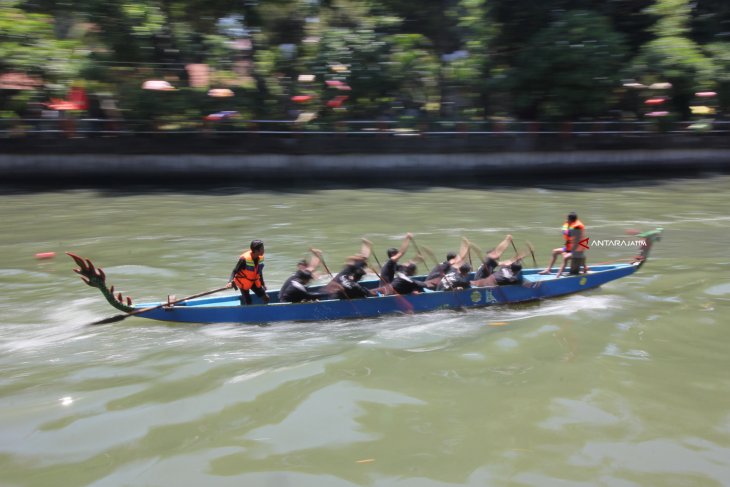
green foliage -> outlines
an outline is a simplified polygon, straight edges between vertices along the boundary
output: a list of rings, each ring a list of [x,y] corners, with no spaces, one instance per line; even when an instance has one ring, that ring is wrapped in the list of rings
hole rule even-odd
[[[684,118],[689,118],[690,114],[689,104],[695,91],[715,87],[715,68],[711,59],[706,56],[699,45],[685,35],[689,33],[689,28],[691,8],[689,0],[658,0],[649,11],[659,18],[653,30],[657,37],[643,46],[633,63],[633,72],[636,78],[649,82],[656,81],[669,81],[672,85],[672,103],[674,110]]]
[[[2,0],[0,7],[0,72],[24,72],[44,80],[45,95],[64,96],[72,84],[83,80],[89,90],[102,90],[117,98],[126,117],[136,119],[187,118],[198,121],[207,113],[228,108],[256,117],[293,118],[299,112],[315,112],[320,119],[388,116],[407,110],[413,118],[439,109],[441,118],[508,116],[523,118],[573,119],[577,117],[602,117],[618,105],[622,76],[646,83],[671,81],[672,113],[685,117],[695,90],[717,89],[722,111],[730,108],[730,46],[727,33],[730,22],[730,3],[726,0],[613,0],[609,1],[549,0],[268,0],[237,1],[223,0],[80,0],[73,2],[54,0]],[[212,87],[227,86],[237,91],[234,98],[214,101],[204,90],[188,88],[185,66],[191,62],[209,65]],[[3,93],[0,109],[21,112],[23,103],[40,97],[31,93]],[[169,79],[180,90],[167,93],[142,91],[141,86],[145,79]],[[339,96],[350,97],[341,107],[327,107],[327,101]],[[352,88],[347,92],[324,84],[336,80]],[[294,95],[310,95],[312,100],[298,105],[291,100]],[[314,75],[314,81],[299,81],[299,75]]]
[[[545,118],[567,118],[589,116],[600,116],[606,112],[619,80],[619,71],[625,59],[626,50],[622,36],[614,31],[606,18],[588,11],[571,11],[566,13],[548,27],[536,34],[526,49],[519,57],[509,80],[517,107],[525,116]]]
[[[691,12],[690,2],[687,0],[657,0],[656,3],[648,8],[647,12],[659,18],[652,30],[657,37],[678,37],[685,36],[689,31],[689,24]]]
[[[714,77],[714,71],[711,60],[706,57],[698,46],[692,41],[684,37],[669,36],[656,39],[645,45],[636,60],[637,68],[643,71],[643,76],[663,78],[669,81],[685,81],[699,88],[708,88]]]
[[[75,78],[83,53],[79,50],[80,44],[73,40],[57,39],[54,30],[54,18],[49,15],[26,12],[16,6],[19,2],[9,2],[5,1],[0,8],[0,71],[17,71],[39,75],[50,81],[66,83]]]

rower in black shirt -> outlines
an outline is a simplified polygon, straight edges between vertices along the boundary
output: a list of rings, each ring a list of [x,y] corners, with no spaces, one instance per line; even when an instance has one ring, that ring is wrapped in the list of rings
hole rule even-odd
[[[463,263],[458,269],[450,271],[438,284],[437,290],[442,291],[449,291],[459,289],[466,289],[471,287],[469,279],[469,274],[471,271],[471,265],[467,263]]]
[[[510,244],[512,241],[512,236],[508,234],[504,240],[495,248],[490,250],[486,253],[482,264],[475,272],[474,280],[480,280],[489,277],[500,264],[504,264],[504,262],[499,262],[500,257]]]
[[[417,267],[415,263],[409,263],[401,272],[397,272],[393,281],[392,282],[392,288],[395,293],[403,295],[414,293],[422,292],[428,288],[427,284],[421,281],[413,279],[411,278],[416,274]]]
[[[405,238],[402,243],[400,249],[390,248],[387,251],[388,259],[382,267],[380,272],[381,282],[383,284],[387,284],[392,282],[397,272],[402,270],[403,266],[399,265],[398,262],[403,256],[407,250],[413,237],[412,233],[407,233]]]

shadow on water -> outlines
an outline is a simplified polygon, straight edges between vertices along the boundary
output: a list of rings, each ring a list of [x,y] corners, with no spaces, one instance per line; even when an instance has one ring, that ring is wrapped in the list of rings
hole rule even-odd
[[[240,195],[252,193],[295,194],[305,195],[322,190],[375,190],[379,189],[416,192],[428,190],[435,187],[470,190],[488,189],[492,190],[538,188],[554,191],[576,192],[600,189],[642,187],[650,186],[657,187],[686,179],[701,180],[727,175],[730,171],[708,171],[689,168],[685,170],[673,169],[658,175],[656,171],[633,169],[629,172],[597,171],[569,174],[560,173],[556,174],[540,172],[499,174],[494,177],[466,174],[445,178],[430,178],[426,176],[414,176],[410,178],[392,177],[381,172],[374,173],[372,178],[331,179],[285,178],[278,180],[269,179],[253,182],[241,182],[215,177],[183,176],[166,177],[163,173],[143,182],[138,180],[85,178],[81,176],[48,180],[20,181],[13,184],[7,183],[0,185],[0,195],[26,194],[80,190],[97,191],[100,196],[115,197],[134,196],[144,194],[171,194]]]

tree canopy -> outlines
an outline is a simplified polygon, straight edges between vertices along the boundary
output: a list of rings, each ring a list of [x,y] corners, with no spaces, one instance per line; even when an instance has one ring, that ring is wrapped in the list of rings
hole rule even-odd
[[[293,119],[306,112],[310,119],[393,117],[484,120],[494,116],[528,120],[569,120],[621,116],[640,117],[643,113],[642,100],[660,95],[668,99],[663,107],[679,117],[690,117],[695,92],[717,92],[717,107],[723,114],[730,103],[730,6],[725,0],[542,0],[421,0],[249,0],[241,2],[218,0],[149,0],[110,2],[102,0],[3,0],[0,10],[0,73],[21,73],[41,79],[44,86],[31,94],[0,90],[0,111],[20,111],[18,102],[64,95],[70,87],[82,85],[90,92],[114,97],[130,117],[157,117],[173,107],[182,115],[199,118],[214,109],[233,109],[247,118]],[[142,91],[144,80],[167,80],[177,91],[162,95]],[[222,101],[206,96],[210,88],[228,89],[234,96]],[[651,90],[658,83],[665,87],[661,94]],[[628,97],[629,90],[642,90],[639,96]]]

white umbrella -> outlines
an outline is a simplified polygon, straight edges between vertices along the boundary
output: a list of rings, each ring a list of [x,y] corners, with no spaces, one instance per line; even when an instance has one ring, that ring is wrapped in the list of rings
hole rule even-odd
[[[146,90],[165,91],[172,91],[177,89],[172,86],[169,82],[162,80],[148,80],[143,83],[142,88]]]

